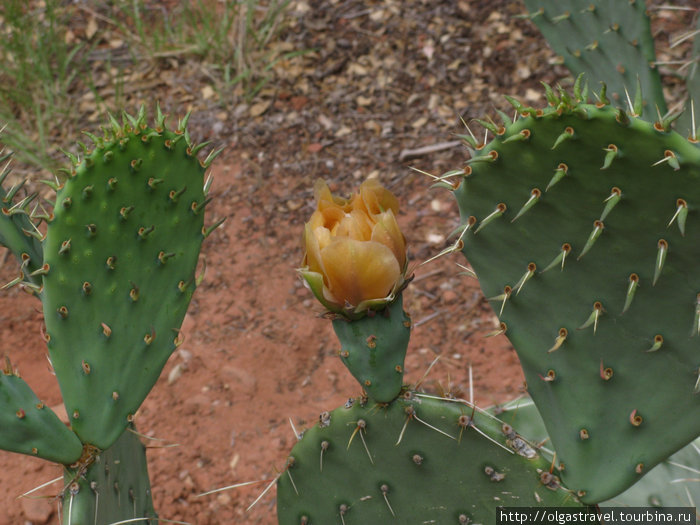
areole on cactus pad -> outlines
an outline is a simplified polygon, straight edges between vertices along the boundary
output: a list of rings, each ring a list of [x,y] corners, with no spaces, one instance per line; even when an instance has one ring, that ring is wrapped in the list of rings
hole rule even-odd
[[[470,139],[474,155],[459,172],[459,185],[454,192],[462,214],[464,252],[520,358],[530,392],[543,417],[559,458],[564,465],[563,482],[588,502],[600,502],[622,491],[662,460],[700,434],[700,420],[692,415],[700,406],[699,380],[700,354],[700,253],[697,207],[700,202],[700,150],[693,135],[689,140],[670,130],[664,122],[650,123],[637,117],[642,108],[614,109],[603,96],[597,104],[585,103],[586,91],[578,80],[573,95],[548,89],[549,108],[530,109],[511,99],[518,113],[517,121],[486,125],[497,135],[487,146]]]

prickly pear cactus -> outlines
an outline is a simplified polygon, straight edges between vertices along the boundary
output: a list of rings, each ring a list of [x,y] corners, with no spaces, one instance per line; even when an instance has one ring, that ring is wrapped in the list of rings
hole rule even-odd
[[[0,449],[36,456],[55,462],[67,464],[77,461],[83,452],[83,445],[74,433],[63,424],[52,410],[39,400],[26,382],[14,371],[8,359],[0,373],[0,429]]]
[[[647,119],[657,116],[657,106],[662,115],[667,112],[659,72],[655,65],[655,48],[650,26],[650,21],[644,0],[620,1],[559,0],[525,0],[528,16],[543,34],[554,51],[563,58],[565,64],[576,76],[584,72],[591,82],[606,82],[609,96],[619,103],[623,103],[628,92],[632,92],[639,83],[645,96],[643,113]]]
[[[195,287],[195,269],[202,241],[207,233],[203,227],[204,209],[208,201],[204,189],[203,175],[209,159],[200,165],[185,129],[186,119],[173,131],[166,129],[163,115],[159,112],[154,129],[147,126],[142,110],[137,117],[125,117],[123,125],[114,121],[104,137],[93,137],[94,147],[75,163],[63,187],[58,189],[53,219],[49,222],[44,245],[44,278],[40,296],[43,304],[48,347],[72,427],[81,440],[102,449],[109,448],[125,428],[157,379],[166,361],[181,340],[178,331]]]
[[[72,525],[88,525],[114,523],[130,523],[157,524],[158,520],[153,506],[144,445],[133,431],[129,426],[110,448],[95,455],[86,455],[83,461],[65,469],[64,476],[65,488],[63,494],[63,522]]]
[[[319,423],[307,431],[291,452],[286,468],[277,481],[279,525],[398,523],[439,523],[443,524],[492,523],[496,520],[496,506],[579,506],[574,495],[559,485],[558,471],[508,425],[462,401],[441,399],[408,391],[390,404],[377,404],[359,399],[320,417]]]
[[[661,461],[700,434],[700,419],[688,416],[700,408],[698,346],[700,342],[700,282],[697,205],[700,201],[700,150],[660,121],[653,124],[636,117],[641,108],[616,109],[609,105],[584,103],[585,91],[578,82],[573,95],[549,90],[550,107],[541,111],[513,103],[521,115],[513,124],[489,125],[497,137],[485,146],[472,141],[474,153],[464,170],[456,195],[464,225],[463,250],[520,358],[531,394],[540,409],[559,459],[565,466],[563,482],[590,503],[605,500],[624,490]]]
[[[333,321],[333,327],[341,343],[340,358],[370,397],[377,402],[389,402],[399,394],[403,385],[403,371],[404,361],[410,336],[411,321],[402,306],[402,296],[400,293],[396,300],[381,311],[372,311],[364,318],[357,320],[349,320],[341,317]]]

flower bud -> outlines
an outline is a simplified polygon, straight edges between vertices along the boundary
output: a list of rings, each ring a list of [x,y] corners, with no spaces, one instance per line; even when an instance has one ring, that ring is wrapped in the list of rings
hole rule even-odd
[[[358,193],[347,199],[332,195],[326,183],[320,180],[315,184],[316,209],[305,226],[304,235],[305,255],[300,273],[321,303],[330,311],[354,317],[370,309],[377,309],[393,301],[404,284],[407,264],[407,255],[405,239],[397,224],[398,202],[395,196],[383,187],[373,178],[362,183]]]

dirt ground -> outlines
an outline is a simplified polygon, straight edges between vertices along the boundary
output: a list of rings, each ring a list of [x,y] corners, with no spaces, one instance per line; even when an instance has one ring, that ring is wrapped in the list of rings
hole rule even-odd
[[[430,180],[410,167],[438,174],[460,166],[468,154],[461,145],[409,158],[404,150],[453,141],[455,133],[464,133],[459,117],[467,121],[506,107],[501,94],[514,94],[533,104],[543,103],[539,81],[566,83],[566,74],[531,23],[514,17],[525,10],[520,3],[503,1],[390,0],[379,2],[305,0],[291,3],[291,21],[282,38],[288,47],[313,50],[300,59],[276,65],[277,80],[254,101],[228,111],[197,95],[206,81],[184,67],[170,72],[160,101],[175,118],[187,110],[178,106],[177,90],[187,85],[193,137],[227,148],[212,168],[214,201],[209,221],[225,216],[227,222],[205,242],[206,279],[196,293],[184,324],[185,343],[169,360],[158,383],[137,414],[136,424],[142,433],[164,441],[149,442],[149,462],[155,507],[163,519],[200,525],[237,523],[274,525],[276,519],[274,487],[249,511],[245,511],[282,467],[295,439],[294,431],[313,425],[322,411],[336,408],[361,390],[336,356],[338,345],[329,322],[319,317],[321,309],[295,273],[302,257],[301,231],[313,208],[312,182],[322,176],[338,193],[349,194],[365,177],[376,177],[399,197],[403,208],[398,220],[407,238],[416,277],[405,293],[404,304],[415,322],[405,369],[407,382],[418,382],[436,357],[441,357],[422,384],[425,389],[468,393],[471,368],[475,401],[483,406],[506,401],[522,391],[523,380],[516,355],[504,336],[483,337],[495,329],[495,319],[475,280],[459,274],[463,256],[455,254],[418,266],[450,244],[446,237],[460,223],[456,206],[447,190],[430,190]],[[1,347],[48,406],[60,407],[61,400],[40,333],[42,314],[37,300],[14,288],[0,294]],[[32,458],[0,452],[0,524],[58,524],[56,494],[61,488],[60,481],[38,491],[39,498],[17,498],[23,493],[60,476],[60,468]],[[9,256],[0,270],[0,280],[11,281],[17,268]],[[199,497],[203,492],[249,480],[261,483]]]

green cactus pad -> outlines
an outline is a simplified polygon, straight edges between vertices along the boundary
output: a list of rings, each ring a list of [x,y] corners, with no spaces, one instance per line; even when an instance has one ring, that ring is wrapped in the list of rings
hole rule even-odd
[[[443,524],[496,523],[496,506],[580,506],[573,494],[559,486],[556,470],[550,474],[550,462],[542,457],[507,425],[460,400],[446,400],[406,391],[400,398],[388,404],[363,403],[359,400],[321,416],[319,424],[308,430],[293,449],[286,468],[277,481],[279,525],[341,525],[389,523],[438,523]]]
[[[402,307],[402,297],[400,293],[395,301],[381,311],[369,311],[368,315],[358,320],[349,320],[341,318],[333,320],[333,327],[341,343],[340,358],[370,397],[379,402],[389,402],[399,394],[403,385],[403,367],[410,335],[410,319]]]
[[[655,52],[649,17],[644,0],[622,1],[557,0],[525,0],[528,16],[543,34],[554,51],[563,58],[566,66],[577,76],[584,72],[592,83],[605,82],[608,88],[608,95],[620,104],[624,103],[628,92],[633,96],[638,82],[647,96],[643,103],[643,112],[646,118],[656,118],[656,106],[663,115],[667,111],[659,73],[655,65]]]
[[[196,158],[183,122],[176,131],[165,130],[162,115],[157,118],[155,129],[148,128],[142,112],[123,125],[113,122],[112,128],[104,138],[95,138],[95,147],[74,168],[64,187],[57,194],[53,220],[49,223],[44,246],[44,255],[48,270],[44,277],[42,297],[49,351],[72,426],[82,441],[106,450],[117,439],[156,381],[166,361],[180,341],[179,329],[195,287],[195,270],[202,241],[204,208],[207,202],[203,189],[204,168]]]
[[[41,402],[26,382],[13,372],[10,364],[6,363],[0,375],[0,448],[11,451],[39,457],[52,461],[65,464],[73,463],[80,458],[83,448],[82,444],[75,434],[63,424],[52,410]]]
[[[697,474],[700,469],[700,437],[665,460],[660,463],[627,490],[611,499],[601,503],[601,507],[676,507],[693,506],[700,498],[700,485],[697,481]],[[517,429],[521,435],[531,443],[542,443],[546,446],[549,439],[542,419],[532,400],[524,395],[507,403],[489,408],[488,411]]]
[[[700,419],[688,416],[700,408],[698,373],[700,365],[700,255],[698,209],[700,202],[700,151],[682,136],[603,104],[593,105],[581,102],[578,89],[573,96],[564,93],[545,110],[520,109],[522,117],[497,129],[498,138],[475,152],[455,193],[464,222],[471,230],[464,236],[464,251],[520,358],[531,394],[540,409],[558,456],[565,465],[564,482],[591,503],[611,498],[700,433]]]
[[[71,525],[87,525],[121,523],[158,524],[158,518],[153,506],[144,445],[136,434],[128,428],[110,448],[96,455],[87,455],[85,463],[75,468],[65,470],[64,475],[65,488],[63,494],[62,524]]]
[[[651,506],[656,507],[682,507],[695,506],[700,497],[700,485],[697,478],[700,467],[700,439],[696,439],[685,447],[654,467],[651,471],[634,485],[621,494],[601,504],[602,506],[637,507]]]

